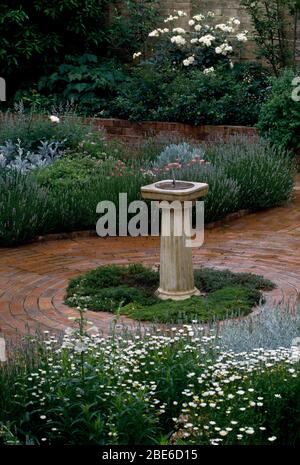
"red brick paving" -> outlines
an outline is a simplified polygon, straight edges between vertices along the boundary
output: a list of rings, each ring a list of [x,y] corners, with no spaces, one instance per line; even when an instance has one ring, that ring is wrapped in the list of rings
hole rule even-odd
[[[159,263],[159,238],[116,238],[80,237],[78,238],[33,243],[13,248],[0,248],[0,332],[7,337],[12,337],[17,333],[33,332],[37,329],[59,331],[73,324],[70,318],[78,316],[76,312],[63,304],[65,289],[70,278],[97,266],[110,263],[120,264],[135,263],[142,263],[149,266]],[[288,204],[282,207],[249,215],[206,231],[204,247],[194,250],[194,266],[206,266],[261,274],[275,282],[279,287],[267,295],[268,300],[278,302],[298,299],[300,290],[300,176],[298,181],[293,200]],[[88,312],[88,318],[106,335],[114,317],[108,313],[98,313]],[[133,324],[130,320],[122,317],[120,324]]]

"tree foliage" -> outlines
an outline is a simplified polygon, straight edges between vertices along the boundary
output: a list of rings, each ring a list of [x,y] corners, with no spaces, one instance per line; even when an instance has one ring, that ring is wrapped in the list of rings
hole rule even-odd
[[[1,74],[6,80],[8,84],[8,91],[11,95],[22,84],[24,88],[28,82],[36,82],[38,78],[54,71],[57,66],[63,64],[65,56],[81,56],[88,53],[107,58],[117,55],[122,61],[144,41],[145,37],[144,30],[149,29],[158,13],[158,0],[148,0],[144,3],[140,0],[72,0],[33,0],[29,2],[25,0],[2,0],[0,6],[0,64]],[[120,52],[120,48],[126,46],[128,53]]]
[[[246,8],[251,17],[253,25],[255,29],[255,38],[260,55],[270,63],[276,76],[279,76],[280,70],[288,66],[295,66],[297,53],[298,28],[298,24],[300,5],[300,0],[242,0],[241,2]]]

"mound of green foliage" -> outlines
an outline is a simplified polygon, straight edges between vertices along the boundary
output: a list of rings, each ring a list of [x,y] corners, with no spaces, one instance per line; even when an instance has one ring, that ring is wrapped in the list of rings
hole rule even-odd
[[[270,139],[272,143],[279,147],[295,150],[300,148],[300,113],[299,90],[299,72],[290,70],[285,70],[278,79],[273,79],[271,83],[272,87],[269,97],[262,106],[259,119],[258,126],[262,134]]]
[[[194,125],[209,124],[216,125],[223,124],[252,126],[257,122],[261,106],[265,99],[268,85],[267,72],[257,64],[247,64],[245,65],[237,65],[231,72],[222,67],[213,74],[205,75],[200,69],[186,70],[176,70],[169,68],[158,69],[152,66],[144,65],[133,69],[130,78],[123,82],[119,89],[117,97],[112,100],[110,107],[110,115],[136,121],[151,120],[180,122]]]
[[[199,297],[193,297],[185,301],[162,301],[154,295],[159,283],[159,273],[140,265],[136,264],[124,267],[114,265],[102,266],[72,280],[67,289],[66,303],[71,306],[86,308],[96,311],[109,311],[114,313],[119,312],[139,321],[149,321],[159,323],[171,323],[198,321],[210,321],[216,319],[223,319],[235,315],[245,315],[251,312],[252,308],[262,299],[261,290],[269,290],[274,287],[272,283],[260,276],[243,273],[236,274],[229,271],[220,271],[203,268],[195,272],[195,282],[200,291],[207,295]]]

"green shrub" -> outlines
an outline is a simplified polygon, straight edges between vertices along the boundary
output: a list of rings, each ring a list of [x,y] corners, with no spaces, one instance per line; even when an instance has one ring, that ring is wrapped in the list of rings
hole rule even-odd
[[[111,102],[110,113],[111,116],[137,121],[150,120],[159,120],[158,115],[158,109],[163,109],[166,105],[166,93],[168,85],[173,81],[175,72],[166,71],[160,72],[151,66],[135,67],[131,75],[131,79],[120,86],[117,97]]]
[[[97,176],[97,170],[99,170],[99,164],[92,159],[87,157],[85,158],[77,158],[73,159],[65,156],[63,159],[58,160],[52,165],[45,169],[39,170],[34,174],[39,184],[46,187],[57,188],[61,187],[62,188],[67,189],[73,186],[83,186],[90,183],[93,178]]]
[[[120,87],[119,94],[113,101],[110,110],[112,115],[133,120],[152,120],[180,122],[195,125],[208,124],[253,125],[257,122],[261,105],[265,98],[268,85],[267,74],[265,70],[254,65],[238,66],[231,71],[221,68],[216,70],[214,74],[204,75],[201,70],[194,69],[186,71],[181,71],[164,68],[160,70],[148,65],[144,65],[133,70],[131,79]]]
[[[261,102],[263,95],[258,95],[254,91],[252,82],[242,78],[237,73],[236,75],[231,71],[220,69],[216,73],[208,75],[204,75],[197,70],[191,71],[187,74],[180,74],[174,80],[167,89],[167,100],[165,106],[159,110],[158,119],[170,121],[175,121],[197,125],[207,124],[218,125],[226,124],[235,125],[245,125],[250,126],[256,123],[258,118]]]
[[[75,56],[66,56],[64,62],[58,67],[56,71],[49,76],[45,76],[38,81],[38,92],[51,97],[52,101],[72,101],[76,107],[76,111],[81,114],[99,116],[108,109],[110,100],[115,96],[118,88],[127,78],[121,65],[114,60],[106,61],[102,61],[95,55],[89,54],[85,54],[79,57]],[[22,98],[19,94],[18,98]]]
[[[292,93],[295,89],[292,83],[294,78],[297,77],[297,72],[290,70],[285,70],[278,79],[272,79],[272,89],[269,97],[262,107],[258,124],[261,134],[269,138],[272,143],[277,147],[288,149],[295,150],[300,148],[300,103],[292,99]]]
[[[157,301],[153,296],[155,287],[158,283],[158,274],[155,272],[140,265],[131,265],[128,267],[122,267],[111,265],[92,270],[82,277],[75,278],[70,282],[67,292],[67,303],[72,306],[77,305],[84,306],[95,309],[97,311],[113,311],[121,305],[125,305],[133,301],[144,304]]]

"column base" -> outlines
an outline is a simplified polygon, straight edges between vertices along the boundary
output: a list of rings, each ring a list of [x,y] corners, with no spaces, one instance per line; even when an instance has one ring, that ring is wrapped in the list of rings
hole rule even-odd
[[[189,291],[180,292],[170,291],[166,291],[160,288],[159,287],[155,293],[156,296],[162,300],[172,300],[177,301],[186,300],[193,296],[200,296],[202,295],[200,291],[195,287],[193,287],[195,288]]]

